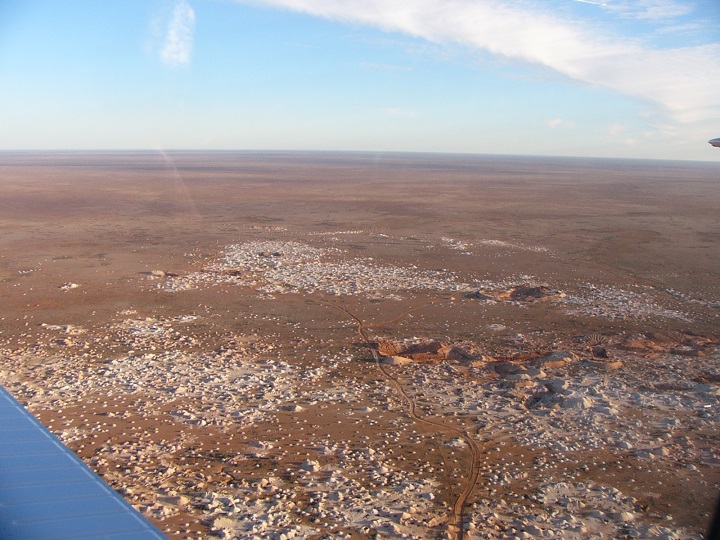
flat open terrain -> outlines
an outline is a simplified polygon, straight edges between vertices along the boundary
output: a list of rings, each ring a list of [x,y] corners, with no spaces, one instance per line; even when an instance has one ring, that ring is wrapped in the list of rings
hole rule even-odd
[[[720,164],[478,156],[308,153],[5,153],[0,155],[0,383],[171,538],[702,538],[720,488]]]

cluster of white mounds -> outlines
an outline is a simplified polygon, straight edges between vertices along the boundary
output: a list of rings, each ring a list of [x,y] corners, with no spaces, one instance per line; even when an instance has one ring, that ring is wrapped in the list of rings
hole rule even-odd
[[[80,285],[76,283],[68,282],[69,283],[65,283],[59,287],[62,291],[66,292],[80,287]]]
[[[264,348],[242,336],[236,336],[235,344],[220,351],[195,351],[191,353],[182,349],[197,346],[197,341],[183,332],[183,324],[195,318],[182,316],[170,319],[154,317],[125,319],[111,326],[110,332],[130,353],[97,365],[88,365],[84,358],[71,355],[46,358],[44,364],[31,367],[55,374],[29,384],[31,392],[38,397],[38,404],[45,403],[56,409],[67,408],[91,395],[117,396],[142,395],[152,398],[152,408],[178,402],[169,414],[179,422],[223,427],[244,426],[256,422],[298,398],[297,384],[320,376],[322,369],[304,370],[275,359],[271,360],[258,355]],[[157,353],[147,352],[135,354],[134,349],[163,351]]]
[[[328,237],[351,235],[358,235],[366,233],[362,230],[341,230],[337,231],[333,231],[313,232],[308,233],[309,236],[330,236]]]
[[[219,259],[210,262],[200,271],[181,276],[167,274],[157,287],[166,291],[180,291],[224,284],[251,287],[269,298],[278,293],[311,293],[316,291],[336,295],[363,295],[376,298],[398,298],[397,293],[421,290],[461,292],[475,297],[485,303],[501,301],[521,305],[528,302],[549,301],[564,308],[568,314],[600,317],[612,319],[633,319],[640,320],[656,317],[689,320],[689,315],[663,307],[646,294],[608,286],[585,285],[570,294],[546,284],[537,284],[531,276],[512,276],[500,281],[473,279],[460,280],[451,271],[421,270],[414,266],[402,266],[378,263],[372,258],[346,258],[344,252],[338,248],[317,247],[294,241],[255,241],[227,246]],[[447,247],[465,252],[472,244],[443,237],[440,242]],[[482,241],[486,244],[542,251],[542,249],[507,244],[499,241]],[[363,231],[347,231],[342,234],[359,234]]]
[[[690,367],[685,357],[666,353],[662,359],[645,360],[628,353],[614,353],[623,357],[625,369],[606,369],[601,362],[580,358],[569,352],[557,352],[528,362],[489,362],[471,367],[472,378],[457,377],[448,365],[412,364],[402,366],[403,373],[410,383],[408,387],[420,404],[431,404],[435,412],[451,415],[460,411],[474,418],[478,426],[491,426],[494,436],[501,432],[512,435],[520,444],[548,449],[561,453],[613,447],[623,449],[629,455],[651,460],[662,458],[672,463],[671,467],[683,468],[689,450],[682,441],[673,439],[674,428],[681,420],[688,429],[706,430],[720,424],[720,415],[715,406],[720,395],[720,388],[710,382],[700,382],[704,374],[717,374],[720,369],[717,357],[696,358]],[[647,422],[637,424],[624,413],[638,407],[646,411]]]
[[[459,281],[449,272],[420,270],[416,267],[377,264],[370,258],[341,259],[341,250],[326,248],[318,248],[297,242],[260,241],[228,246],[220,259],[207,265],[202,271],[185,276],[166,280],[159,286],[165,290],[174,291],[185,290],[211,284],[227,283],[252,287],[263,293],[318,292],[339,295],[352,295],[393,292],[424,289],[447,291],[468,291],[472,288],[466,283]]]
[[[60,331],[66,334],[75,336],[83,334],[87,331],[84,327],[73,325],[55,325],[42,323],[40,326],[50,331]]]
[[[477,245],[496,247],[508,250],[517,250],[544,253],[550,251],[542,246],[530,246],[514,242],[510,242],[494,239],[484,239],[478,240],[475,245],[472,242],[459,240],[448,237],[440,237],[441,245],[447,248],[460,251],[465,254],[471,254],[471,250]]]
[[[522,250],[542,253],[549,252],[548,248],[541,246],[528,246],[523,244],[508,242],[494,239],[480,240],[479,244],[490,246],[502,247],[503,248],[515,250]]]
[[[568,296],[564,299],[567,304],[567,312],[573,314],[600,317],[619,320],[628,319],[644,320],[653,317],[660,317],[690,321],[689,315],[678,311],[665,308],[650,299],[647,295],[611,286],[598,286],[586,283],[578,292]]]
[[[525,503],[509,504],[503,499],[482,499],[473,505],[473,523],[466,537],[471,539],[530,538],[544,538],[574,540],[584,540],[590,538],[639,538],[651,540],[700,540],[703,535],[687,533],[677,529],[640,522],[640,516],[635,510],[636,499],[625,495],[616,488],[591,483],[558,481],[551,480],[538,487]]]
[[[342,529],[366,535],[375,532],[391,537],[425,538],[432,522],[443,518],[433,504],[435,487],[432,482],[401,471],[389,472],[384,455],[370,448],[352,451],[341,444],[327,442],[320,450],[327,456],[342,455],[343,459],[325,465],[307,460],[301,463],[292,484],[278,477],[268,476],[259,481],[245,482],[236,489],[207,493],[195,503],[204,508],[214,533],[224,538],[315,538],[319,533],[318,529],[333,530],[333,538],[351,538]],[[372,470],[370,477],[357,475],[357,470]],[[301,525],[303,521],[317,526]]]
[[[375,533],[388,537],[433,538],[449,512],[435,500],[439,482],[448,476],[420,457],[413,468],[401,466],[406,456],[397,450],[414,425],[406,416],[407,406],[389,382],[365,383],[353,378],[325,380],[329,371],[355,363],[350,356],[318,356],[316,368],[300,368],[272,355],[272,349],[240,335],[220,350],[206,350],[185,331],[196,316],[146,317],[127,311],[115,324],[93,329],[53,323],[39,327],[44,336],[77,336],[96,346],[109,340],[126,350],[159,351],[121,354],[109,361],[93,363],[70,348],[61,356],[50,349],[4,350],[2,376],[31,401],[32,410],[66,410],[100,396],[110,404],[124,397],[137,397],[137,411],[147,419],[165,417],[187,427],[185,438],[155,441],[148,437],[100,446],[92,458],[110,482],[148,515],[162,519],[182,511],[200,511],[217,535],[228,538],[311,538],[331,529],[336,538]],[[414,363],[388,367],[417,405],[417,414],[466,426],[478,442],[490,441],[498,457],[509,447],[531,449],[545,457],[531,463],[513,459],[480,459],[481,484],[477,492],[482,499],[469,511],[468,538],[589,538],[595,535],[652,538],[697,538],[653,523],[614,487],[580,482],[575,471],[558,472],[556,466],[575,456],[601,451],[653,468],[702,475],[698,467],[711,467],[720,460],[720,451],[694,446],[691,433],[713,433],[720,426],[719,387],[711,381],[720,376],[716,343],[694,337],[704,348],[696,357],[672,353],[674,341],[646,356],[616,340],[606,342],[613,360],[622,360],[622,369],[607,370],[603,362],[566,349],[523,360],[497,360],[476,354],[473,361],[447,354],[443,363]],[[261,441],[247,444],[247,452],[235,459],[276,459],[289,468],[256,481],[223,487],[208,473],[182,465],[176,456],[202,429],[233,435],[262,421],[277,424],[278,415],[308,415],[292,429],[311,437],[306,456],[293,460],[293,450]],[[324,436],[312,438],[312,422],[324,422],[323,415],[351,403],[358,404],[345,419],[372,433],[379,415],[397,417],[397,429],[374,433],[365,447]],[[66,443],[101,436],[127,415],[121,411],[108,415],[103,425],[86,424],[82,413],[56,429]],[[436,440],[443,453],[468,453],[467,441],[448,431]],[[439,347],[435,340],[414,338],[397,342],[403,349]],[[535,489],[529,502],[513,499],[517,486]],[[179,489],[189,476],[193,489]],[[644,410],[641,423],[631,412]]]
[[[440,240],[442,246],[453,250],[460,251],[464,254],[470,254],[469,250],[471,247],[471,243],[465,242],[447,237],[441,237]]]
[[[120,492],[134,505],[151,517],[159,519],[176,514],[185,506],[191,503],[191,498],[181,493],[177,486],[178,469],[173,461],[173,455],[183,443],[162,441],[158,443],[141,439],[120,443],[104,444],[99,450],[96,457],[91,460],[90,465],[94,468],[103,470],[103,478]]]

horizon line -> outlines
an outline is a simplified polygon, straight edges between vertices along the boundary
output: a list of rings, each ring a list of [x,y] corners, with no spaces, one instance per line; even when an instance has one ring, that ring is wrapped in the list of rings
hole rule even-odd
[[[633,161],[659,161],[674,162],[715,163],[717,160],[709,159],[650,158],[644,157],[588,156],[549,154],[521,154],[499,153],[404,150],[350,150],[286,149],[248,149],[236,148],[214,149],[180,148],[141,148],[133,149],[107,148],[99,149],[69,148],[31,149],[0,149],[0,154],[20,153],[25,154],[69,154],[73,153],[98,154],[116,154],[127,153],[142,154],[171,153],[193,153],[198,154],[243,153],[286,154],[359,154],[414,155],[458,156],[491,157],[514,157],[560,159],[587,159]]]

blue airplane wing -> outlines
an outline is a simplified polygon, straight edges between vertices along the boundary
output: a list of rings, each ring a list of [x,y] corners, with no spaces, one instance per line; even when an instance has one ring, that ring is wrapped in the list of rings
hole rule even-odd
[[[120,540],[160,540],[166,537],[89,468],[13,398],[0,386],[0,540],[63,540],[97,539]]]

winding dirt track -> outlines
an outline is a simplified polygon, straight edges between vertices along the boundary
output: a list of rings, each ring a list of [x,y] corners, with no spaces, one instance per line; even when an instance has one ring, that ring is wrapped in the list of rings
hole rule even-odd
[[[438,428],[443,431],[451,433],[463,439],[468,445],[471,454],[463,489],[455,501],[453,508],[452,518],[448,526],[448,532],[451,539],[463,540],[464,534],[464,508],[467,501],[474,490],[479,478],[479,459],[480,449],[476,441],[465,431],[455,426],[422,417],[418,414],[415,400],[405,390],[399,380],[390,373],[380,361],[381,356],[376,349],[371,348],[372,353],[376,366],[386,379],[391,383],[406,402],[408,415],[419,423]],[[343,312],[357,323],[357,331],[362,340],[369,345],[374,345],[373,341],[369,339],[365,332],[365,328],[385,326],[395,323],[412,312],[434,304],[432,302],[413,308],[388,321],[367,325],[358,317],[342,306],[324,300],[321,302]]]

